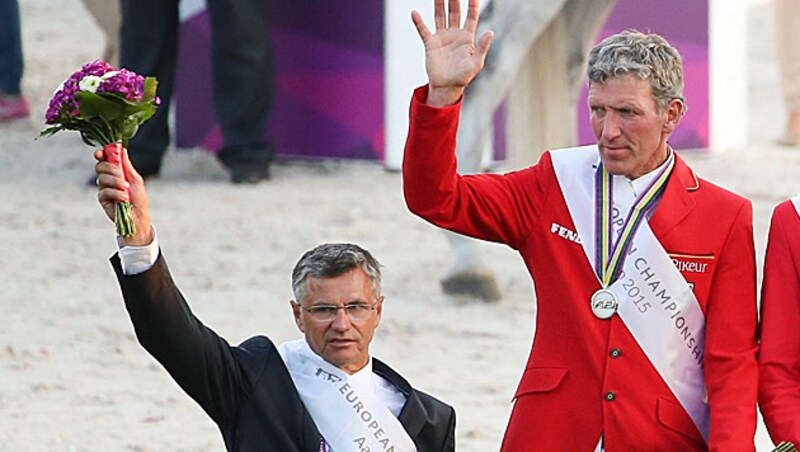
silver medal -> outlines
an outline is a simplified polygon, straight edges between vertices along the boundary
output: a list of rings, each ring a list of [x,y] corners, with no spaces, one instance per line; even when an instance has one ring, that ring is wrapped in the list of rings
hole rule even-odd
[[[591,308],[594,315],[600,319],[607,319],[613,316],[618,308],[618,301],[616,295],[610,290],[604,288],[596,291],[591,298]]]

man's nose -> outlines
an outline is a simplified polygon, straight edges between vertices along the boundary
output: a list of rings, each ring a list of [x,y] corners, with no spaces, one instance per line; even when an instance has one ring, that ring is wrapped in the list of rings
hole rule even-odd
[[[602,133],[602,137],[605,142],[611,141],[620,135],[620,124],[619,117],[613,112],[608,112],[603,120]]]
[[[340,331],[344,331],[350,328],[352,324],[347,314],[345,309],[338,309],[331,325],[335,330]]]

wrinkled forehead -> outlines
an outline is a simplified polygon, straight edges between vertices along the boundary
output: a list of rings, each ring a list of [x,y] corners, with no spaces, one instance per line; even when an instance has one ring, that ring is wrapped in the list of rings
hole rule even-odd
[[[656,99],[650,82],[633,74],[628,74],[613,77],[602,81],[589,83],[587,101],[600,100],[626,101],[640,103],[644,103],[651,102],[656,103]]]

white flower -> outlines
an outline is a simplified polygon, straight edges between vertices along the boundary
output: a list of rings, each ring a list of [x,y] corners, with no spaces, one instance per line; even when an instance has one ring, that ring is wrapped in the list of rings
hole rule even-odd
[[[65,85],[65,81],[62,81],[60,84],[53,93],[54,94],[50,97],[55,97],[56,94],[63,90],[63,89]]]
[[[95,93],[103,80],[101,77],[90,75],[86,75],[79,83],[79,87],[81,91],[85,91]]]
[[[115,70],[104,73],[101,77],[101,78],[103,81],[107,80],[112,77],[113,77],[118,74],[121,71]]]

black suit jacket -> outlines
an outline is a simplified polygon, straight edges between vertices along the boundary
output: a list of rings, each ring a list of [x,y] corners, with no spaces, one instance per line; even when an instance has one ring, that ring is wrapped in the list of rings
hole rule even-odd
[[[126,306],[140,344],[161,363],[176,381],[206,412],[219,425],[227,450],[235,451],[319,452],[321,436],[298,394],[287,370],[273,343],[264,335],[250,338],[238,346],[231,346],[194,316],[172,279],[164,259],[160,255],[153,268],[139,275],[127,276],[122,274],[119,258],[116,254],[111,261],[118,278]],[[373,358],[373,371],[394,384],[408,397],[398,419],[414,441],[419,452],[455,451],[455,413],[453,408],[424,393],[416,390],[401,376],[381,361]]]

